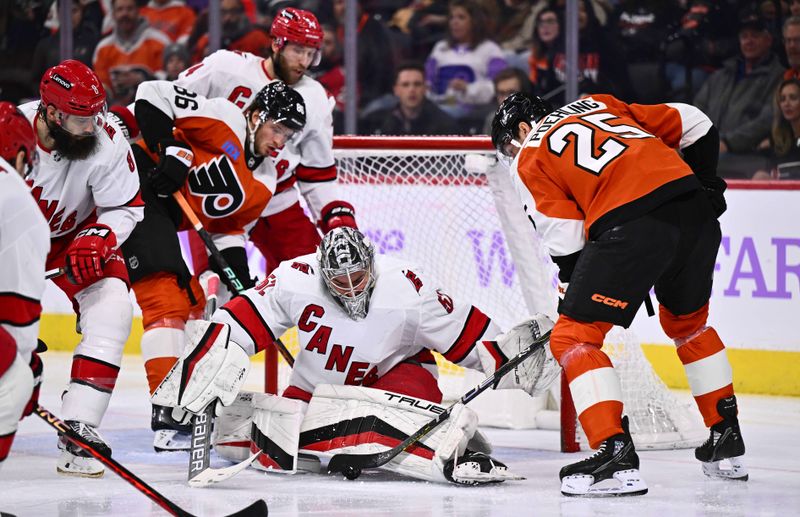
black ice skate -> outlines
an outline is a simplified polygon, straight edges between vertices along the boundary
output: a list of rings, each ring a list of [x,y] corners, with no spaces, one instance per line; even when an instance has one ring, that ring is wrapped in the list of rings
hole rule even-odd
[[[151,429],[155,432],[153,444],[154,450],[159,452],[189,451],[191,443],[191,424],[182,424],[175,420],[172,415],[173,408],[154,404],[152,407],[151,424]]]
[[[477,452],[467,449],[463,455],[455,457],[444,465],[443,473],[450,482],[458,484],[471,485],[498,483],[508,480],[521,480],[526,478],[511,473],[505,464],[482,452]]]
[[[57,472],[61,474],[88,477],[102,477],[104,473],[104,468],[101,462],[94,458],[89,452],[62,436],[59,440],[58,447],[62,452],[57,462]],[[66,424],[87,441],[92,444],[95,449],[103,455],[110,456],[112,451],[93,426],[74,420],[65,420]]]
[[[718,478],[746,481],[749,475],[742,459],[745,452],[745,445],[739,427],[737,415],[737,405],[735,395],[718,401],[717,408],[719,415],[723,417],[722,421],[712,426],[710,430],[710,435],[706,442],[695,450],[695,456],[702,464],[703,471],[706,476]]]
[[[563,467],[560,472],[562,494],[569,496],[598,497],[643,495],[647,493],[648,489],[639,472],[639,459],[634,447],[629,431],[627,417],[622,417],[622,424],[624,433],[615,435],[605,440],[594,455],[581,461]]]

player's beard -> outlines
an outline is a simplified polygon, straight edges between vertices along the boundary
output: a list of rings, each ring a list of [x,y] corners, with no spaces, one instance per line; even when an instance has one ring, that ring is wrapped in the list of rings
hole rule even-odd
[[[64,158],[70,160],[82,160],[87,158],[95,152],[98,144],[98,139],[96,135],[92,135],[81,137],[76,137],[65,130],[57,124],[47,121],[48,131],[54,142],[53,150],[60,154]]]
[[[274,55],[273,63],[275,72],[278,78],[282,80],[287,84],[292,85],[298,82],[302,78],[302,74],[298,77],[292,77],[293,72],[285,65],[285,59],[282,54],[282,51],[280,51]]]

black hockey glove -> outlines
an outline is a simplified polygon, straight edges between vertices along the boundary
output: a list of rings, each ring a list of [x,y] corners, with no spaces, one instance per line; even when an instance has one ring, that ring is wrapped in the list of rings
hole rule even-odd
[[[149,180],[154,190],[161,196],[168,196],[181,188],[186,181],[193,158],[192,149],[186,144],[177,140],[162,140],[159,145],[160,157],[159,164],[149,172]]]
[[[698,177],[703,187],[704,191],[708,197],[711,203],[716,216],[718,219],[727,209],[727,204],[724,195],[727,185],[725,181],[721,178],[716,176],[711,177]]]

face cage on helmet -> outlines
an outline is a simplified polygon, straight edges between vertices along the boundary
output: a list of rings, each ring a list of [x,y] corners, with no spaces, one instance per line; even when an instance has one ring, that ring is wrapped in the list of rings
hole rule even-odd
[[[104,127],[107,113],[107,107],[105,103],[99,112],[90,116],[82,116],[65,113],[61,110],[57,110],[57,122],[62,129],[74,136],[78,137],[89,136],[97,133]]]
[[[357,321],[366,317],[368,311],[371,294],[375,283],[372,261],[370,260],[366,268],[357,267],[341,268],[334,269],[330,268],[320,267],[323,280],[329,292],[341,305],[350,318]],[[367,279],[363,288],[360,292],[356,293],[356,287],[353,283],[351,275],[364,270]],[[349,287],[342,287],[349,291],[349,295],[341,292],[333,283],[333,278],[346,277]]]

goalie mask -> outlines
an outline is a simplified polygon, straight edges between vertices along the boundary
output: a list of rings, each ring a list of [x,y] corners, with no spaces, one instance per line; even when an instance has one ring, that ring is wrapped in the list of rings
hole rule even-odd
[[[358,230],[347,227],[338,227],[327,233],[320,243],[317,256],[322,277],[327,289],[333,297],[343,308],[350,318],[357,321],[366,317],[369,306],[369,300],[375,284],[374,257],[374,248],[370,241]]]
[[[517,92],[506,98],[495,113],[492,123],[491,132],[492,142],[495,148],[500,155],[513,158],[521,147],[521,143],[517,140],[519,133],[519,123],[524,122],[533,127],[539,120],[553,111],[552,105],[541,97],[528,95],[522,92]]]

